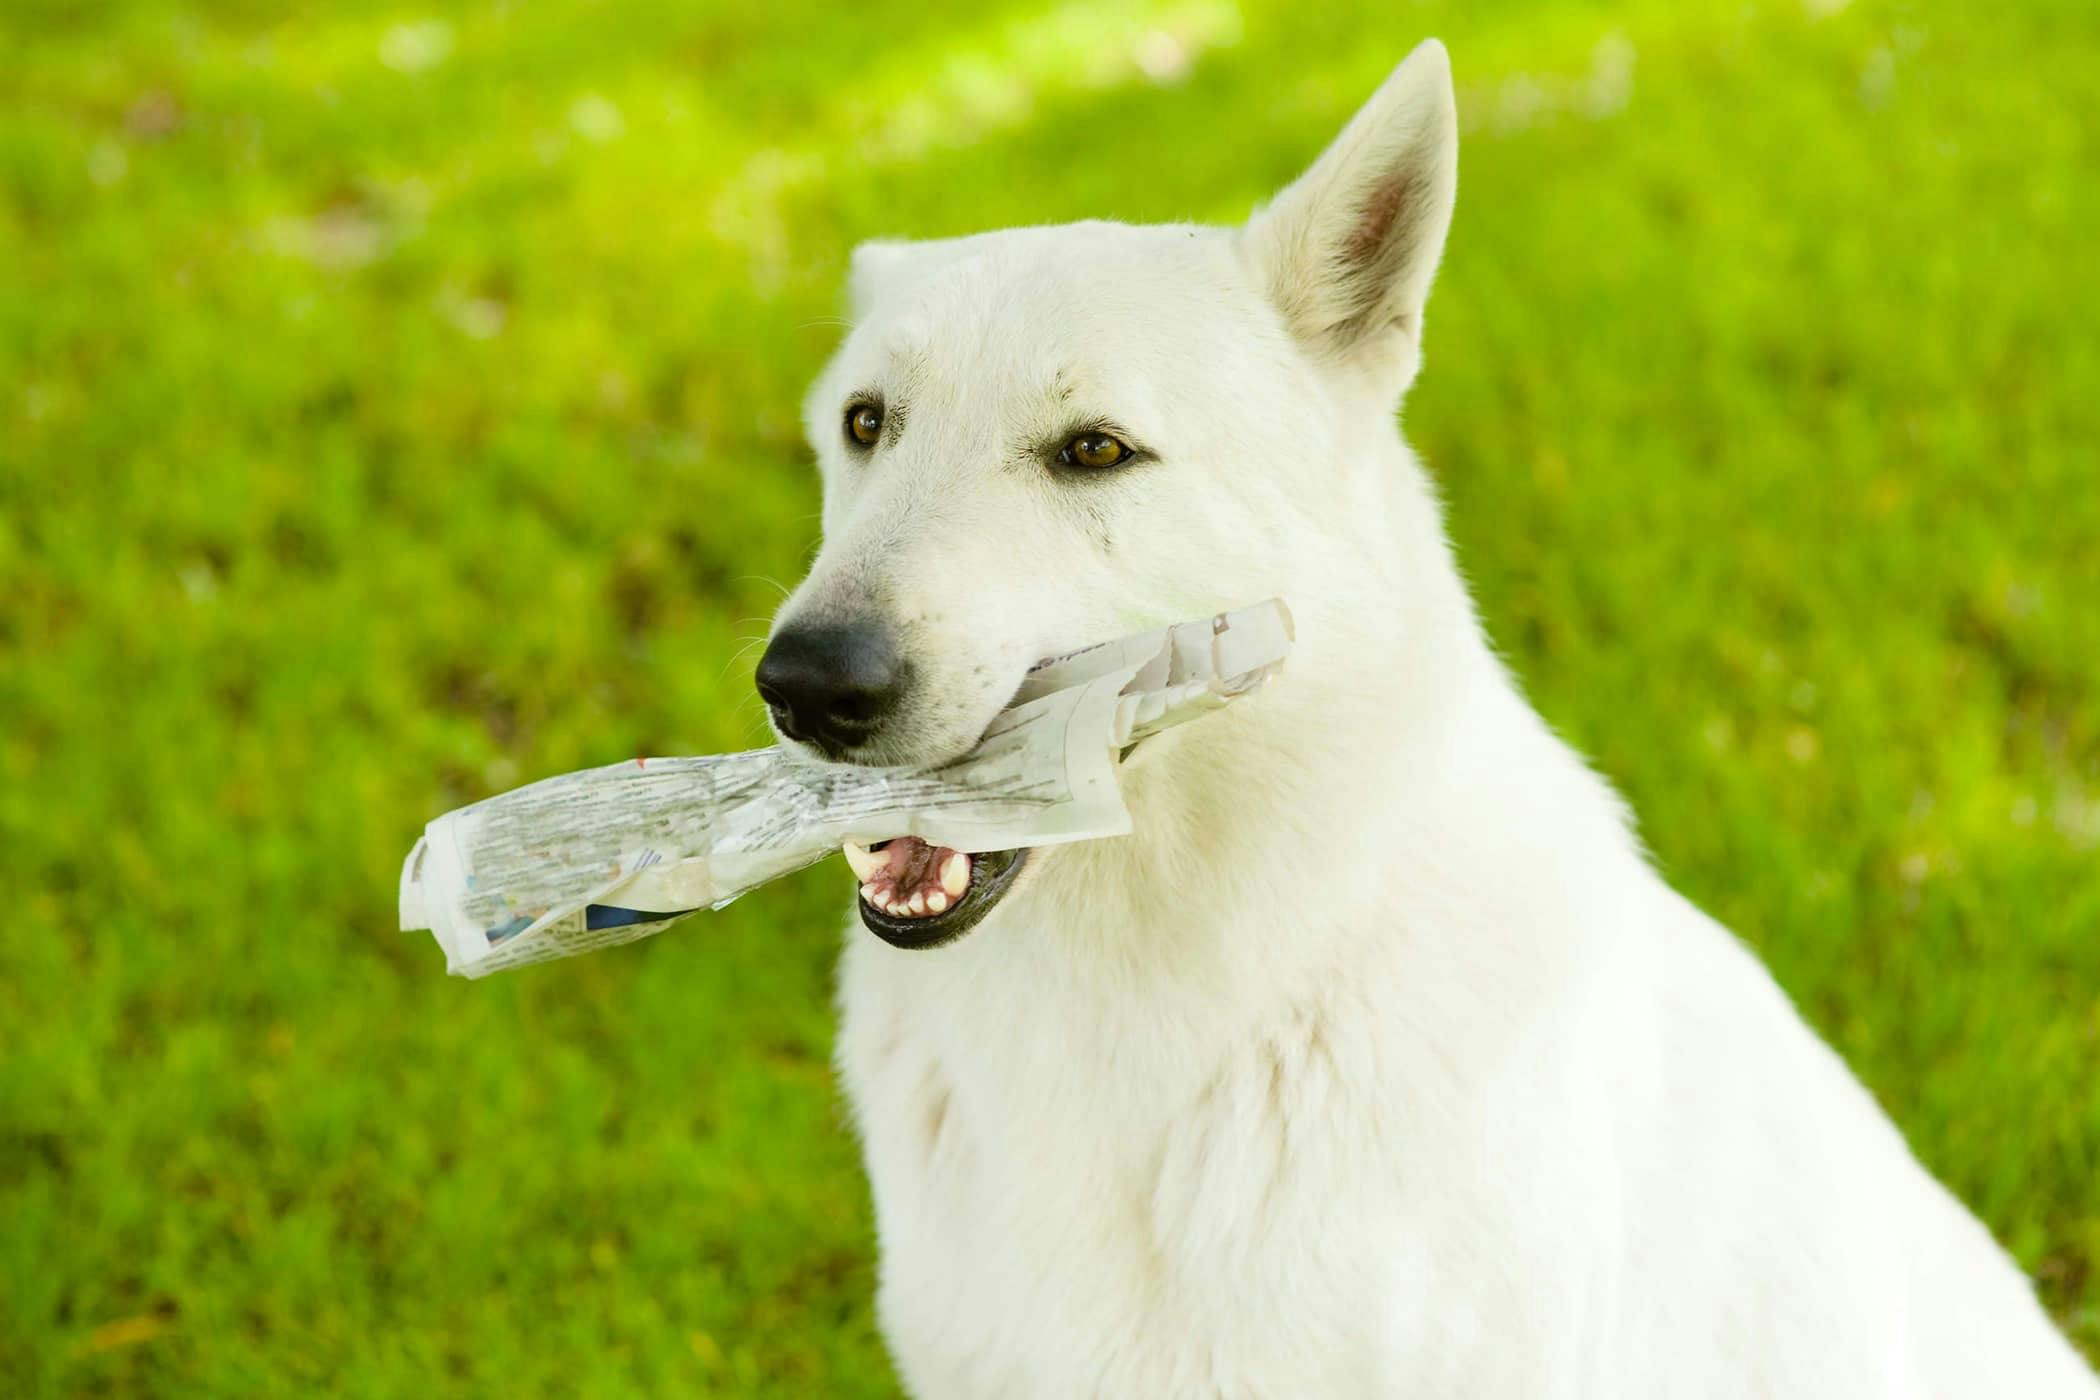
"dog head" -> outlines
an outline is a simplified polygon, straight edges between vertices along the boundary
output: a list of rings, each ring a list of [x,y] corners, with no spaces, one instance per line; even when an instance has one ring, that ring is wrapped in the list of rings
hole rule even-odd
[[[969,750],[1038,657],[1277,593],[1295,604],[1353,586],[1351,560],[1379,547],[1374,520],[1385,498],[1364,480],[1368,436],[1392,437],[1392,411],[1418,367],[1423,308],[1452,214],[1456,174],[1456,119],[1447,56],[1434,40],[1413,51],[1305,175],[1239,229],[1093,223],[1005,231],[939,242],[864,244],[852,260],[852,330],[809,394],[804,418],[823,476],[823,545],[808,575],[780,610],[757,680],[782,741],[833,760],[877,764],[933,763]]]

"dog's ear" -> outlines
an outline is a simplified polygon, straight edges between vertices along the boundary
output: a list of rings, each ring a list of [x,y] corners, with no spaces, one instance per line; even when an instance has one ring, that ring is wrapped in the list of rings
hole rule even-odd
[[[1457,120],[1448,56],[1441,42],[1424,41],[1404,60],[1311,168],[1254,216],[1243,233],[1249,255],[1295,336],[1321,356],[1356,361],[1411,380],[1418,357],[1421,316],[1451,220],[1456,188]]]
[[[848,297],[851,314],[858,321],[879,302],[905,291],[960,255],[963,238],[916,241],[879,239],[862,242],[852,250],[848,283]]]
[[[902,276],[905,266],[911,261],[914,245],[900,240],[877,239],[863,242],[852,249],[848,282],[848,301],[857,319],[880,297],[885,287]]]

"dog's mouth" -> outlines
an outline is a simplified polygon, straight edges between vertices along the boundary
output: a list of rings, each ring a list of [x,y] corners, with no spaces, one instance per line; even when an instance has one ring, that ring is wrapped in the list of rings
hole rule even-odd
[[[864,925],[884,941],[903,949],[927,949],[955,941],[976,926],[1010,889],[1029,852],[1027,848],[969,854],[907,835],[869,848],[848,842],[842,851],[859,884],[858,911]]]

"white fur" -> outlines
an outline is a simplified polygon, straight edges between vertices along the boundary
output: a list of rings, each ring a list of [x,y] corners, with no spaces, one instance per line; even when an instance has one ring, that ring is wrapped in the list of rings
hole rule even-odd
[[[1422,308],[1450,215],[1457,152],[1448,63],[1433,41],[1415,51],[1319,163],[1242,231],[1091,224],[861,250],[854,265],[855,328],[808,401],[825,479],[824,550],[782,617],[873,608],[904,630],[922,681],[879,756],[923,760],[967,748],[1034,656],[1276,593],[1290,600],[1301,642],[1282,679],[1253,700],[1145,745],[1126,767],[1133,836],[1035,852],[1010,898],[958,945],[908,953],[853,929],[842,968],[839,1065],[864,1141],[882,1241],[879,1315],[904,1379],[918,1397],[1251,1396],[2094,1397],[2100,1390],[1989,1234],[1913,1160],[1897,1132],[1749,954],[1649,869],[1613,793],[1535,717],[1483,639],[1447,548],[1434,495],[1392,421],[1418,360]],[[1080,481],[1046,467],[1039,444],[1092,416],[1111,417],[1159,458]],[[899,431],[870,456],[851,452],[838,427],[850,394],[880,391]]]

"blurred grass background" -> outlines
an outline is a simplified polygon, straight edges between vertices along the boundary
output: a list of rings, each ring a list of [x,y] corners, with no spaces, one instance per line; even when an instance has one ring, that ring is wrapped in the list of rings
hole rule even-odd
[[[793,414],[829,343],[843,254],[856,238],[1096,216],[1233,221],[1300,167],[1419,36],[1442,34],[1458,65],[1466,143],[1460,210],[1407,428],[1439,476],[1489,623],[1548,716],[1626,789],[1668,874],[1743,934],[1896,1115],[1927,1162],[1987,1217],[2088,1352],[2100,1351],[2100,612],[2099,18],[2089,1],[1478,6],[1070,1],[350,5],[9,0],[0,17],[0,1155],[0,1390],[8,1394],[893,1394],[872,1318],[867,1199],[825,1062],[844,881],[818,872],[642,946],[471,984],[446,979],[430,939],[393,933],[396,863],[428,816],[530,778],[639,753],[716,751],[759,739],[747,647],[813,541],[815,493]]]

